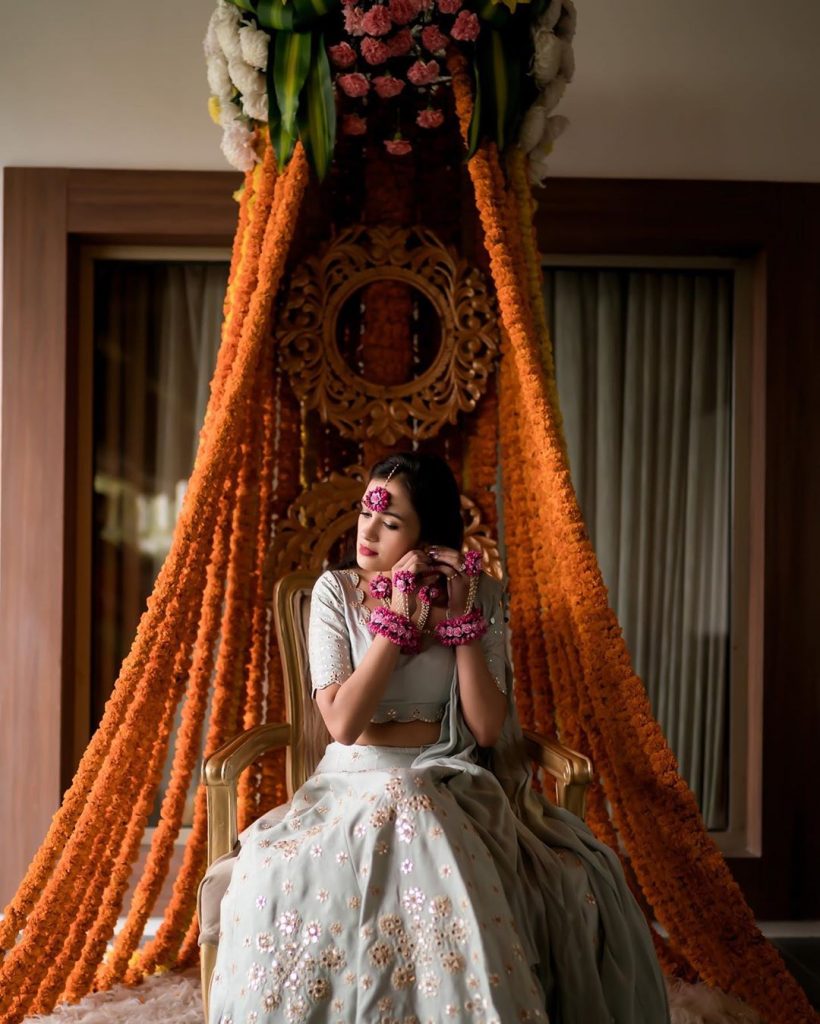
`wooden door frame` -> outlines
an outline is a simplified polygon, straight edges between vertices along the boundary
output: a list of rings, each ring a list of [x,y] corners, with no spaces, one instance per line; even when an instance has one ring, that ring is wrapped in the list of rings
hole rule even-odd
[[[234,173],[9,168],[5,170],[2,371],[2,438],[0,442],[0,649],[4,652],[0,695],[0,820],[12,823],[0,873],[0,899],[8,899],[41,840],[71,772],[80,709],[73,707],[76,625],[72,600],[76,578],[74,433],[77,416],[71,402],[77,369],[74,361],[78,247],[86,242],[225,246],[235,230]],[[553,179],[538,195],[537,230],[540,248],[548,252],[739,256],[756,258],[759,321],[765,325],[765,365],[754,370],[765,384],[765,415],[754,420],[755,442],[765,455],[762,474],[750,483],[750,498],[762,506],[760,564],[750,566],[750,587],[760,596],[751,627],[762,632],[763,749],[750,754],[764,758],[762,856],[728,861],[759,917],[820,918],[820,882],[812,868],[820,855],[820,819],[810,814],[804,791],[820,769],[813,673],[817,673],[820,553],[815,523],[820,516],[820,482],[811,467],[820,464],[820,419],[810,386],[820,378],[820,346],[814,343],[815,324],[820,323],[820,296],[814,292],[820,247],[820,185],[606,179]]]
[[[8,900],[42,839],[74,769],[74,754],[88,713],[73,698],[88,688],[72,686],[80,667],[75,656],[77,628],[73,598],[77,570],[75,461],[77,412],[71,401],[76,391],[76,323],[80,245],[87,243],[230,246],[236,226],[236,202],[231,198],[242,177],[230,172],[116,171],[70,169],[6,168],[4,172],[2,387],[2,436],[0,440],[0,646],[3,656],[0,715],[0,819],[10,825],[0,868],[0,901]]]

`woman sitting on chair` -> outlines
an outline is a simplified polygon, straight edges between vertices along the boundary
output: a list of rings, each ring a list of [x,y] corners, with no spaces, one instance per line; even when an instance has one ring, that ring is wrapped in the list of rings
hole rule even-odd
[[[296,792],[284,817],[262,816],[246,833],[221,910],[221,934],[210,999],[210,1024],[251,1024],[264,1021],[417,1024],[537,1021],[570,1024],[668,1024],[669,1013],[665,986],[646,921],[627,886],[618,857],[576,817],[532,792],[511,693],[501,586],[481,571],[478,557],[461,553],[463,528],[457,484],[447,464],[438,457],[411,453],[392,455],[372,468],[357,523],[357,569],[328,570],[316,581],[311,600],[309,655],[313,693],[333,739],[312,777]]]

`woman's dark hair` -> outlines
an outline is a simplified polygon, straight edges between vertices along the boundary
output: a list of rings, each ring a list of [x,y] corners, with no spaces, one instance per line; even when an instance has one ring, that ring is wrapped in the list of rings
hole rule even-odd
[[[415,452],[401,452],[390,455],[374,464],[370,469],[368,482],[374,479],[386,480],[394,469],[391,481],[400,477],[420,522],[419,544],[438,545],[460,550],[463,542],[464,524],[461,512],[459,488],[451,468],[444,459],[434,454]],[[356,565],[355,534],[342,559],[332,567],[344,568]]]

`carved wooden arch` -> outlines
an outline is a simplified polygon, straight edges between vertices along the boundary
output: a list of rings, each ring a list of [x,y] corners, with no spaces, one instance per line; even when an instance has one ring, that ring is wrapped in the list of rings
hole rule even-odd
[[[287,298],[275,327],[283,365],[294,391],[306,408],[316,408],[322,420],[331,423],[346,437],[361,441],[375,437],[390,446],[402,437],[422,440],[435,436],[446,423],[454,423],[459,413],[472,411],[487,386],[499,348],[499,327],[491,293],[481,272],[442,243],[432,231],[420,226],[409,228],[354,225],[333,238],[323,250],[303,262],[293,273]],[[338,346],[338,319],[347,299],[367,285],[378,280],[399,280],[427,297],[441,323],[441,344],[429,368],[403,384],[387,385],[370,382],[349,366]]]
[[[328,553],[336,542],[355,525],[360,499],[366,488],[367,471],[362,465],[352,465],[338,472],[332,472],[327,479],[316,482],[291,505],[287,517],[278,524],[276,535],[269,552],[266,569],[269,593],[274,581],[297,567],[318,571],[322,570]],[[500,581],[503,571],[497,544],[482,522],[479,507],[465,495],[461,495],[461,507],[465,522],[464,547],[482,551],[484,570]]]

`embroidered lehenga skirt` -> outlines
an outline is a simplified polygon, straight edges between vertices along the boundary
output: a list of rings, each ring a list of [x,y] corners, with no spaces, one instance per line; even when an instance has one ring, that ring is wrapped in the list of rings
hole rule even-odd
[[[663,1024],[669,1019],[665,990],[647,926],[625,884],[617,858],[571,813],[543,804],[540,838],[519,820],[495,774],[466,758],[443,756],[440,744],[415,749],[330,744],[314,776],[296,793],[283,817],[279,810],[258,820],[246,833],[222,907],[219,953],[211,991],[211,1024],[260,1024],[264,1021],[421,1024],[457,1021],[503,1024],[521,1021],[548,1021],[576,1024]]]

